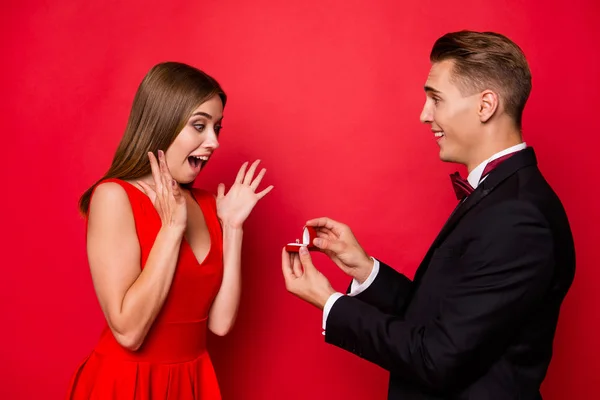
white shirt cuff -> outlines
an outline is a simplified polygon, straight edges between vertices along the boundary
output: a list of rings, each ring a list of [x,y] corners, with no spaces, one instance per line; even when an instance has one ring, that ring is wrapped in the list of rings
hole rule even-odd
[[[324,331],[326,327],[326,323],[328,315],[333,305],[339,298],[343,296],[343,294],[338,292],[331,294],[324,307],[323,314],[323,318],[322,327],[323,331],[322,334],[325,335]]]
[[[353,279],[351,287],[351,292],[348,294],[351,296],[357,295],[367,289],[372,283],[375,279],[378,273],[379,269],[379,261],[372,257],[374,263],[373,268],[368,278],[363,284],[359,284],[356,280]],[[323,311],[322,334],[325,335],[326,324],[329,313],[333,305],[339,298],[343,296],[343,293],[336,292],[331,295],[327,301],[324,307]]]
[[[371,258],[374,262],[372,270],[368,278],[361,284],[354,279],[352,281],[350,294],[348,295],[353,296],[357,295],[367,289],[372,283],[375,279],[378,273],[380,266],[379,261],[371,256]]]

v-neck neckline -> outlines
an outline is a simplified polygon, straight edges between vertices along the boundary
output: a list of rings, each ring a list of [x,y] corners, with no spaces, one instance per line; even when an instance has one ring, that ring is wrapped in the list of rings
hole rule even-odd
[[[199,261],[184,233],[182,237],[182,244],[189,250],[197,264],[200,266],[204,264],[207,260],[209,256],[213,251],[214,247],[214,236],[211,228],[209,222],[208,224],[207,215],[202,205],[202,202],[197,199],[193,192],[193,189],[190,189],[189,192],[194,202],[198,207],[202,215],[209,234],[210,243],[208,251],[202,261]],[[125,180],[120,180],[126,183],[132,187],[149,202],[156,218],[160,221],[160,216],[154,205],[149,197],[141,190],[136,186],[129,182]]]

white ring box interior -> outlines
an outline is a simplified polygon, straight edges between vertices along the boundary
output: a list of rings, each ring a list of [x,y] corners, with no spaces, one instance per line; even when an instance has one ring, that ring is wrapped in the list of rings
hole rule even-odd
[[[309,250],[314,248],[312,242],[316,237],[316,230],[311,227],[304,227],[302,238],[302,243],[298,238],[295,243],[288,243],[286,246],[286,250],[292,252],[298,252],[301,246],[306,246]]]

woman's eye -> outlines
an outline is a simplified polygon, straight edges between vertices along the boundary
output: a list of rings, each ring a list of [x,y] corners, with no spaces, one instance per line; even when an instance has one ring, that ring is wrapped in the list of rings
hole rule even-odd
[[[202,132],[204,130],[205,126],[204,124],[195,124],[194,126],[197,131]]]
[[[215,131],[218,135],[219,134],[222,128],[222,126],[220,125],[216,125],[215,127]]]

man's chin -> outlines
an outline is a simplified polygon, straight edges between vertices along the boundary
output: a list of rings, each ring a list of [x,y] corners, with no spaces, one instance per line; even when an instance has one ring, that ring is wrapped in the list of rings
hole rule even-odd
[[[440,150],[439,157],[442,162],[451,163],[460,163],[460,161],[455,157],[454,157],[450,154],[447,153],[449,152],[445,152],[442,150]]]
[[[441,148],[440,147],[439,156],[440,160],[443,162],[452,162],[452,159],[449,154]]]

